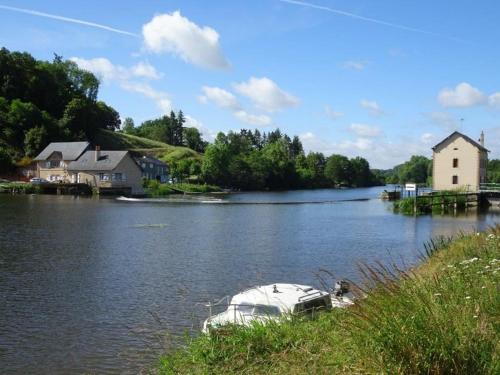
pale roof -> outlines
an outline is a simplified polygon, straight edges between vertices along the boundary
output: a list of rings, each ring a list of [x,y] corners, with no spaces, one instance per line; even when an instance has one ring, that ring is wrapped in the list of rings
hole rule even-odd
[[[88,148],[89,144],[88,142],[52,142],[33,160],[38,161],[46,160],[55,152],[60,152],[62,155],[62,160],[70,161],[75,160]]]
[[[443,140],[431,148],[435,150],[456,136],[461,137],[468,142],[482,151],[489,152],[486,148],[479,143],[475,141],[471,138],[457,131],[455,131]]]
[[[95,157],[96,151],[87,151],[77,160],[70,163],[67,170],[78,171],[110,171],[116,168],[121,161],[128,155],[128,151],[100,151],[100,156],[96,162]]]

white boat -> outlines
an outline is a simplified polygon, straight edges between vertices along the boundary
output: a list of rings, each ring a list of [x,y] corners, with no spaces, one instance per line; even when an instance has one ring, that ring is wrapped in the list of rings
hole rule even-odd
[[[254,321],[265,322],[272,320],[276,321],[290,314],[326,309],[330,309],[333,307],[343,307],[352,304],[351,300],[341,295],[343,291],[340,291],[340,295],[336,296],[324,291],[308,286],[296,284],[279,283],[250,288],[232,297],[230,301],[228,296],[215,304],[205,305],[210,308],[209,318],[204,321],[203,328],[203,332],[207,333],[210,329],[218,328],[227,324],[234,324],[248,326]],[[216,315],[212,315],[212,308],[225,300],[229,302],[226,310]]]

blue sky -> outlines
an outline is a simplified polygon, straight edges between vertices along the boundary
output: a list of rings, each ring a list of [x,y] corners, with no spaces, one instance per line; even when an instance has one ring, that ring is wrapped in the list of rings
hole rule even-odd
[[[500,78],[498,74],[500,27],[498,23],[500,3],[493,1],[370,1],[322,0],[300,1],[261,0],[205,1],[12,1],[0,0],[0,45],[12,50],[26,51],[41,59],[52,59],[54,53],[75,61],[83,68],[93,71],[101,80],[99,97],[118,110],[122,118],[132,117],[136,124],[180,108],[189,116],[189,124],[199,128],[206,139],[211,140],[217,132],[250,128],[268,131],[278,127],[288,134],[300,136],[306,150],[366,157],[373,167],[387,168],[406,160],[413,154],[431,155],[431,147],[455,129],[477,139],[483,129],[491,158],[500,158]]]

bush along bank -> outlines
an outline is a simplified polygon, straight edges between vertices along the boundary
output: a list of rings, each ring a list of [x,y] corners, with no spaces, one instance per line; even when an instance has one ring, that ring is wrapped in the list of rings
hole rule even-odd
[[[422,196],[419,196],[415,201],[415,197],[408,197],[393,202],[393,206],[394,212],[408,215],[419,214],[417,215],[432,213],[452,212],[455,210],[461,211],[465,210],[468,204],[472,203],[471,198],[475,198],[471,195],[464,195],[465,192],[455,191],[445,191],[438,194]],[[473,200],[473,204],[478,204],[477,200]]]
[[[358,293],[368,295],[346,310],[337,309],[317,314],[313,317],[297,316],[281,323],[255,324],[249,328],[230,326],[207,335],[187,339],[186,345],[174,352],[161,357],[157,371],[162,374],[192,373],[197,374],[301,374],[306,373],[329,374],[333,373],[396,374],[498,374],[500,370],[500,342],[498,313],[500,309],[498,286],[500,271],[500,225],[485,233],[462,235],[453,240],[441,238],[426,245],[422,264],[407,271],[382,267],[362,267],[368,286],[359,288]]]

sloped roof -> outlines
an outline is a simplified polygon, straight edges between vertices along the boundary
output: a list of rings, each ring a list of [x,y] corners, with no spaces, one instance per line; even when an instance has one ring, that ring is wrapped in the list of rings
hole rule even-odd
[[[62,155],[62,159],[69,161],[76,160],[89,146],[89,142],[52,142],[33,160],[38,161],[46,160],[55,152],[60,152]]]
[[[77,171],[110,171],[116,168],[123,158],[127,156],[128,151],[100,151],[100,157],[96,162],[95,155],[96,151],[90,150],[92,151],[86,151],[78,160],[71,162],[68,166],[68,170]]]
[[[457,131],[454,131],[454,132],[433,147],[432,148],[433,151],[451,139],[455,136],[457,136],[461,137],[482,151],[489,152],[489,150],[471,138]]]
[[[157,165],[166,166],[168,165],[164,162],[156,158],[149,156],[142,156],[140,157],[134,157],[135,161],[138,163],[139,163],[143,162],[156,164]]]

